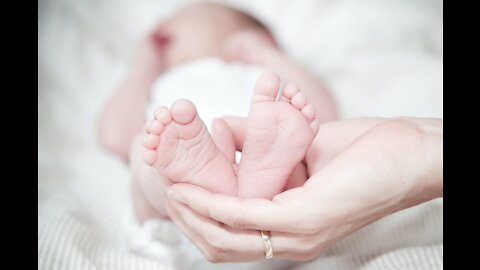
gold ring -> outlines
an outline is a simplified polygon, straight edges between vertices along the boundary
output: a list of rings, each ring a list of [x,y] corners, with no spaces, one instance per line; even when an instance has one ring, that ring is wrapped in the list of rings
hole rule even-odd
[[[270,232],[268,231],[263,231],[261,230],[260,232],[262,239],[264,243],[265,251],[265,257],[266,259],[270,259],[273,258],[273,250],[272,245],[270,239]]]

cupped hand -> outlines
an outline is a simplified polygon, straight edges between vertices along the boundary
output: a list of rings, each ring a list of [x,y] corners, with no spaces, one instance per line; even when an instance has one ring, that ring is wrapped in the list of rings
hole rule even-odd
[[[310,176],[304,186],[288,190],[275,196],[272,200],[232,197],[213,193],[197,186],[182,183],[173,185],[168,191],[167,208],[169,215],[182,231],[201,251],[208,260],[214,262],[230,262],[251,261],[265,258],[264,247],[259,230],[271,231],[274,258],[301,260],[313,259],[338,240],[389,214],[441,196],[443,191],[443,149],[443,120],[427,119],[390,119],[364,118],[323,124],[306,158],[307,165]],[[237,150],[242,138],[241,120],[224,119],[233,130]]]

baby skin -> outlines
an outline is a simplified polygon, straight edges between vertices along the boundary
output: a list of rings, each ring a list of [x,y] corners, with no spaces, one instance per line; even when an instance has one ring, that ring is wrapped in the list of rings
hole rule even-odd
[[[154,169],[160,175],[172,182],[186,182],[198,185],[218,193],[246,197],[272,198],[283,190],[289,178],[303,160],[319,128],[319,122],[316,118],[314,108],[294,84],[288,84],[279,95],[280,79],[275,73],[266,72],[257,79],[246,125],[245,141],[238,169],[231,156],[226,155],[224,149],[218,148],[198,114],[194,104],[187,100],[181,99],[173,103],[170,109],[161,106],[156,110],[153,119],[147,123],[142,141],[143,151],[142,157],[145,164]],[[303,175],[303,183],[307,176]]]

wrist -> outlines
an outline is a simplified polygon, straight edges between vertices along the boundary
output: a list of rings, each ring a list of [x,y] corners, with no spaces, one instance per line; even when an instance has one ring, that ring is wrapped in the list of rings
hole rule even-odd
[[[423,184],[426,191],[431,194],[431,199],[439,198],[443,196],[443,119],[412,119],[412,120],[424,134],[424,157],[427,165],[426,167]]]
[[[404,118],[400,120],[404,123],[406,134],[417,134],[414,136],[410,136],[416,139],[405,145],[400,145],[398,151],[403,153],[402,155],[404,172],[402,173],[404,182],[410,182],[409,189],[404,198],[404,209],[430,200],[432,200],[443,196],[443,120],[439,119],[415,118]]]
[[[384,194],[397,195],[391,197],[392,209],[394,211],[407,208],[441,197],[443,193],[443,120],[435,119],[405,118],[389,120],[378,126],[384,145],[387,154],[383,162],[385,166],[385,176],[390,172],[395,172],[390,175],[396,184],[391,186],[387,186],[385,190],[383,190]],[[388,166],[392,166],[397,169],[392,171]],[[385,161],[392,158],[390,163]],[[384,198],[387,202],[390,198]],[[378,194],[381,199],[382,194]]]

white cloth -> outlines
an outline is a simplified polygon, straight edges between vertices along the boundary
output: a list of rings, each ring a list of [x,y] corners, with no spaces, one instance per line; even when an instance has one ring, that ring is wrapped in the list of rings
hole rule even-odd
[[[38,269],[230,269],[231,265],[213,265],[204,261],[196,248],[182,236],[171,223],[152,222],[141,228],[133,224],[128,190],[129,170],[121,161],[99,148],[96,135],[97,119],[104,102],[125,71],[135,41],[144,34],[150,25],[180,6],[193,1],[123,0],[75,1],[46,0],[39,2],[39,15],[38,180]],[[425,117],[443,117],[442,76],[443,30],[443,2],[432,0],[396,0],[344,1],[315,0],[293,1],[250,1],[228,0],[233,4],[258,15],[270,26],[286,52],[323,77],[335,96],[343,117],[407,115]],[[293,265],[276,261],[234,265],[246,269],[261,269],[266,265],[279,269],[323,269],[443,269],[443,200],[439,199],[395,214],[371,225],[336,244],[315,261]],[[209,110],[201,107],[200,114]]]
[[[149,102],[146,111],[146,115],[147,119],[151,119],[154,111],[158,106],[165,106],[169,107],[175,100],[183,98],[189,99],[196,105],[198,113],[207,126],[210,127],[211,122],[214,118],[229,115],[241,116],[245,117],[247,116],[254,85],[258,76],[262,73],[263,69],[259,67],[237,63],[228,63],[216,58],[206,58],[174,68],[172,70],[161,75],[154,84],[152,88]]]

